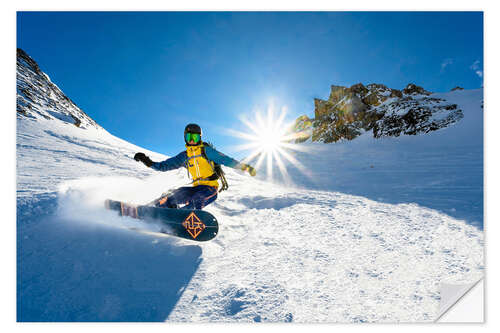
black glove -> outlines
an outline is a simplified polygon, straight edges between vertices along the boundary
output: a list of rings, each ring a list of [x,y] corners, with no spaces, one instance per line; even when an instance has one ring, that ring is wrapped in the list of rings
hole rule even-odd
[[[144,153],[140,152],[135,154],[134,159],[143,163],[148,167],[152,167],[150,166],[154,163],[153,162],[148,156],[147,157]]]

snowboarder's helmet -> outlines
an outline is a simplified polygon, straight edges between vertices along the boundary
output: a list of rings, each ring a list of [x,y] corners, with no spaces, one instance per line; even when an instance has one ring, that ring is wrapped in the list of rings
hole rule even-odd
[[[186,144],[190,145],[189,144],[190,141],[193,141],[195,145],[196,145],[200,144],[201,140],[202,131],[200,126],[196,124],[191,123],[186,126],[184,132],[184,137]]]

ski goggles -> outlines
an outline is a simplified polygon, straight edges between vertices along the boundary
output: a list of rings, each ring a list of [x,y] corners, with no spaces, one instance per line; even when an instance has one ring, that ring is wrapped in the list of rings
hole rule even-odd
[[[201,138],[201,135],[197,133],[189,133],[189,132],[185,134],[185,141],[187,142],[194,141],[192,142],[196,143],[200,142]]]

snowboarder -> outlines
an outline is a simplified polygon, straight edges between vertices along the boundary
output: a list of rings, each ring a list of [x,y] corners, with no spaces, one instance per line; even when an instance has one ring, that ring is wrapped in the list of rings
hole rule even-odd
[[[216,171],[217,164],[222,164],[226,166],[245,171],[248,171],[251,176],[255,176],[256,170],[250,165],[238,162],[234,159],[219,152],[210,145],[201,140],[202,131],[199,125],[195,124],[189,124],[185,127],[184,134],[184,138],[186,145],[186,150],[173,157],[161,162],[154,162],[147,156],[141,152],[135,154],[134,159],[143,163],[148,167],[160,171],[167,171],[179,168],[185,165],[193,181],[193,186],[181,187],[162,197],[154,204],[158,207],[167,208],[179,208],[178,205],[187,204],[182,209],[201,209],[217,199],[219,185],[218,180],[219,176]]]

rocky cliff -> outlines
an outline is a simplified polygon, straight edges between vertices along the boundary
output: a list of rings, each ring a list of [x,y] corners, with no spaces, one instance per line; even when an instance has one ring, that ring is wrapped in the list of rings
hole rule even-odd
[[[389,88],[382,84],[370,84],[366,86],[360,83],[348,87],[332,85],[330,95],[327,100],[315,99],[315,118],[311,119],[306,116],[302,116],[297,119],[293,130],[297,135],[296,143],[309,140],[328,143],[340,140],[351,140],[363,133],[369,131],[376,138],[388,136],[413,135],[425,133],[443,128],[463,118],[463,112],[456,105],[435,97],[423,88],[414,84],[409,84],[402,90]]]

